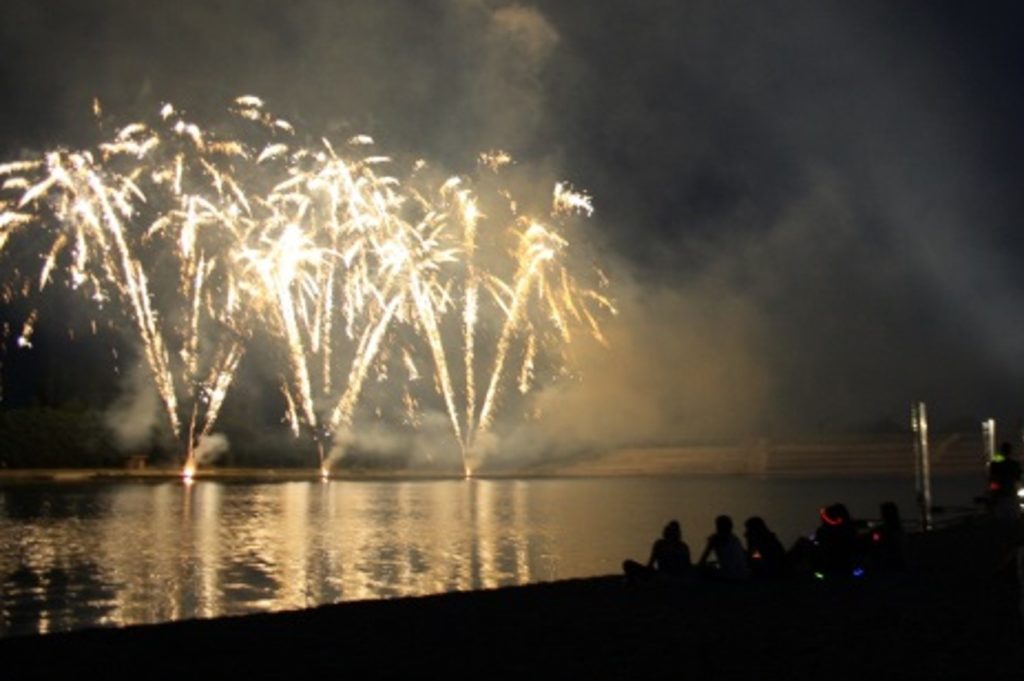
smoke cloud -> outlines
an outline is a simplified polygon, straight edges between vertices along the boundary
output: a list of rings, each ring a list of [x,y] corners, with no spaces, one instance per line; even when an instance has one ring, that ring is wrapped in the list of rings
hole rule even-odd
[[[150,374],[143,363],[132,364],[119,381],[120,394],[104,413],[104,423],[114,435],[116,445],[123,451],[132,452],[141,449],[148,449],[159,421],[160,400]]]
[[[217,433],[213,433],[208,435],[201,435],[194,450],[195,459],[198,465],[202,466],[216,463],[230,448],[228,439],[225,435]]]
[[[499,427],[495,451],[546,451],[780,432],[858,429],[886,419],[903,419],[910,400],[925,399],[936,421],[992,415],[1011,423],[1024,408],[1013,387],[1023,379],[1019,224],[1023,109],[1019,81],[1021,9],[1002,1],[976,13],[949,7],[911,8],[884,2],[750,3],[704,0],[679,3],[507,2],[476,0],[354,2],[243,0],[155,5],[116,0],[92,0],[67,7],[9,0],[0,9],[0,78],[7,103],[0,113],[0,149],[15,150],[89,135],[88,103],[97,95],[112,113],[173,101],[190,111],[220,111],[235,94],[254,93],[303,130],[371,134],[388,150],[427,157],[444,171],[465,169],[479,151],[506,147],[545,194],[552,180],[567,178],[594,194],[597,211],[586,234],[573,236],[609,274],[620,314],[606,323],[607,346],[579,340],[571,350],[578,372],[542,387],[532,414]],[[340,447],[386,452],[412,448],[423,461],[442,456],[446,417],[431,415],[420,437],[367,427],[337,440]],[[133,380],[111,421],[141,426],[155,410],[152,394],[130,400]]]
[[[419,415],[415,429],[405,428],[400,429],[383,422],[368,422],[335,434],[326,462],[328,468],[338,465],[361,465],[378,466],[382,464],[422,469],[457,470],[461,467],[461,452],[451,433],[451,427],[448,415],[437,411],[428,410]]]

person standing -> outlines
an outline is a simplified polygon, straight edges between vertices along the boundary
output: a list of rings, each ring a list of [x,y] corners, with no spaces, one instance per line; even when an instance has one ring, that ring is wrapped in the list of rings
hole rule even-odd
[[[999,452],[994,455],[988,466],[988,492],[993,515],[998,519],[1008,521],[1017,520],[1020,516],[1020,503],[1018,497],[1018,491],[1021,479],[1021,467],[1019,462],[1014,458],[1012,445],[1008,442],[1004,442],[1000,445]]]

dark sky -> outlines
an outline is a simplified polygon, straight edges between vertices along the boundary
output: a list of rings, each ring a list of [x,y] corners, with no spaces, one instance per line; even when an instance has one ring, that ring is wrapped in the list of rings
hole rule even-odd
[[[304,130],[371,133],[385,149],[426,156],[456,171],[481,149],[504,147],[544,178],[564,177],[593,193],[597,210],[585,241],[612,276],[622,315],[608,324],[611,350],[581,348],[581,362],[601,367],[566,394],[542,396],[556,411],[552,421],[559,433],[630,441],[657,441],[718,434],[861,427],[889,418],[905,420],[912,399],[925,399],[938,419],[1000,417],[1008,430],[1023,412],[1024,246],[1020,234],[1024,175],[1024,7],[1015,2],[894,2],[681,0],[636,2],[459,0],[348,2],[341,0],[180,0],[172,4],[121,0],[5,0],[0,7],[0,148],[6,156],[88,138],[93,95],[113,114],[150,110],[166,99],[195,112],[220,110],[237,94],[257,94]]]

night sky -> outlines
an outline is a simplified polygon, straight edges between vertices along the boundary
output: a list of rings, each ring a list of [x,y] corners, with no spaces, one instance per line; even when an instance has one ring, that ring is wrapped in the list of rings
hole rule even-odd
[[[385,150],[423,157],[461,173],[482,149],[503,148],[537,172],[539,192],[561,177],[594,194],[596,211],[583,240],[610,276],[621,315],[607,324],[611,348],[579,347],[584,380],[539,396],[549,415],[545,428],[566,438],[612,442],[660,442],[710,436],[866,429],[887,420],[906,421],[911,400],[924,399],[939,422],[997,416],[1009,432],[1023,412],[1024,244],[1019,234],[1024,208],[1024,7],[1015,2],[666,1],[618,2],[571,0],[514,3],[493,1],[195,0],[161,3],[120,0],[5,0],[0,6],[0,151],[7,160],[58,144],[86,143],[95,127],[88,113],[94,96],[125,122],[168,101],[198,115],[223,110],[237,94],[255,94],[300,129],[330,135],[371,134]]]

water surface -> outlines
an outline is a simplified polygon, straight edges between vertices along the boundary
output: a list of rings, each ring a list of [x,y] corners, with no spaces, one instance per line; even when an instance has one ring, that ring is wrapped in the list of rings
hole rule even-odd
[[[816,526],[816,508],[841,499],[857,517],[876,517],[879,501],[894,499],[912,519],[914,498],[913,482],[903,479],[869,480],[763,480],[748,478],[602,478],[569,479],[299,482],[252,484],[223,482],[10,483],[0,486],[0,635],[57,631],[94,626],[113,626],[298,608],[347,600],[426,594],[615,573],[625,556],[645,560],[651,542],[669,518],[679,518],[692,553],[699,553],[718,513],[731,513],[739,526],[748,515],[762,515],[787,545]],[[936,503],[966,506],[981,483],[975,478],[940,478],[933,483]]]

